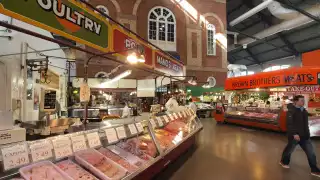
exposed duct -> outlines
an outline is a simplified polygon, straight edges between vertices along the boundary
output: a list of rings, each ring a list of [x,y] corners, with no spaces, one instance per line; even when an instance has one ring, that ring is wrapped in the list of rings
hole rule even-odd
[[[252,35],[258,39],[262,39],[272,35],[276,34],[280,32],[289,30],[294,29],[306,24],[313,22],[313,19],[310,18],[300,13],[298,13],[298,14],[295,18],[288,20],[284,21],[281,23],[277,25],[272,26],[254,35]],[[320,5],[318,4],[306,10],[305,11],[317,17],[320,17]],[[239,44],[248,44],[252,43],[256,41],[256,39],[248,38],[246,38],[239,41]],[[235,46],[230,45],[230,50],[228,51],[232,51],[235,47]],[[279,13],[278,16],[283,17],[289,17],[289,15],[285,15],[281,16]],[[284,10],[282,11],[284,12],[288,12],[290,11]]]
[[[288,9],[289,8],[284,8],[279,2],[275,1],[270,4],[269,3],[268,9],[272,15],[278,18],[279,19],[285,20],[289,20],[295,18],[297,18],[300,14],[300,13],[294,10]],[[263,0],[266,1],[268,0]]]
[[[245,20],[250,17],[266,8],[267,8],[270,3],[274,2],[274,0],[265,0],[264,2],[253,8],[247,12],[243,14],[229,23],[230,26],[234,26]]]

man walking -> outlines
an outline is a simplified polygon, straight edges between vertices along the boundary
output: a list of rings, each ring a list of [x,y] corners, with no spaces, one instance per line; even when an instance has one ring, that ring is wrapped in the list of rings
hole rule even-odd
[[[280,164],[283,168],[289,168],[290,158],[292,153],[297,145],[299,144],[306,154],[308,159],[309,165],[311,169],[311,175],[315,176],[320,177],[320,170],[317,166],[317,162],[316,157],[310,138],[310,134],[308,120],[308,112],[304,109],[304,105],[305,101],[303,95],[294,96],[293,103],[288,105],[287,120],[288,143],[283,152],[282,157]]]

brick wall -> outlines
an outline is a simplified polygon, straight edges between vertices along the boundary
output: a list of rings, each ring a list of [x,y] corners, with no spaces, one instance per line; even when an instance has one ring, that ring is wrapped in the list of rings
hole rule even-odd
[[[218,44],[215,56],[207,56],[207,35],[204,23],[201,23],[200,19],[200,15],[204,17],[210,24],[214,24],[216,28],[216,33],[220,33],[225,34],[226,20],[226,3],[222,0],[187,0],[195,9],[198,14],[196,19],[192,18],[173,3],[176,0],[88,0],[93,5],[103,5],[108,8],[110,16],[131,29],[147,40],[148,40],[148,16],[149,12],[153,7],[160,6],[168,8],[175,15],[177,32],[176,35],[176,50],[184,64],[187,66],[187,75],[197,75],[200,81],[206,81],[208,76],[214,76],[217,80],[217,86],[223,86],[226,75],[227,58],[226,53]],[[92,66],[90,71],[91,75],[102,70],[100,69],[110,69],[97,66]],[[76,71],[80,74],[81,70]]]

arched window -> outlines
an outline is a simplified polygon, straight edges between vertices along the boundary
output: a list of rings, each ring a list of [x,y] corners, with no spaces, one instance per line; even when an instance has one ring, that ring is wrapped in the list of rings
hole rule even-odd
[[[164,50],[172,51],[176,51],[176,20],[174,14],[168,9],[164,7],[155,7],[149,12],[148,21],[148,37],[149,41],[155,44]]]
[[[212,24],[208,24],[207,27],[207,55],[214,56],[216,55],[216,47],[215,32],[216,34],[215,26]]]
[[[102,12],[107,15],[109,15],[109,10],[107,9],[108,8],[102,5],[99,5],[95,7],[98,9]],[[109,20],[108,17],[107,20]],[[96,13],[98,13],[97,11]]]

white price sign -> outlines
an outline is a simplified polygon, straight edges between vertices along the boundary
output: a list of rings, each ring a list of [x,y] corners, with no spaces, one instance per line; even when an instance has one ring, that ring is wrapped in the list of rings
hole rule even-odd
[[[164,115],[163,117],[168,124],[170,121],[168,117],[169,116]]]
[[[104,129],[108,142],[109,143],[117,142],[118,140],[118,138],[116,132],[114,128],[110,128],[108,129]]]
[[[175,119],[178,119],[179,118],[177,114],[177,113],[172,114],[174,115]]]
[[[187,117],[186,111],[183,111],[183,116],[186,117]]]
[[[174,116],[171,114],[169,114],[169,116],[171,120],[171,121],[175,120]]]
[[[133,135],[137,134],[137,129],[134,124],[129,124],[128,126],[131,134]]]
[[[2,153],[3,159],[4,170],[7,170],[25,165],[29,163],[29,160],[28,153],[26,145],[17,145],[13,146],[1,149]]]
[[[152,128],[156,128],[157,127],[155,122],[154,119],[150,119],[150,122],[152,126]]]
[[[37,143],[30,145],[30,149],[32,158],[33,163],[34,162],[51,158],[53,156],[52,151],[52,145],[48,142],[41,142]]]
[[[178,111],[178,115],[181,119],[183,117],[180,111],[179,113]]]
[[[86,136],[88,140],[89,148],[94,148],[98,146],[101,146],[101,143],[100,138],[98,132],[92,132],[94,133],[90,133],[86,134]]]
[[[160,127],[162,127],[164,125],[160,117],[158,117],[156,118]]]
[[[70,139],[66,137],[61,137],[63,138],[59,138],[52,141],[53,143],[54,150],[56,159],[60,159],[66,157],[71,156],[73,152],[72,151],[71,147],[71,143]]]
[[[190,113],[190,115],[193,115],[194,113],[195,112],[191,109],[189,109]]]
[[[86,140],[85,142],[85,137],[82,135],[78,135],[80,136],[75,136],[71,137],[72,145],[74,153],[75,152],[87,149]]]
[[[187,109],[187,113],[190,117],[191,114],[190,109]]]
[[[119,126],[121,127],[117,127],[116,129],[119,139],[123,139],[127,137],[126,134],[124,126]]]
[[[140,123],[136,123],[136,126],[139,132],[143,132],[144,130],[144,129],[141,123],[139,122]]]

